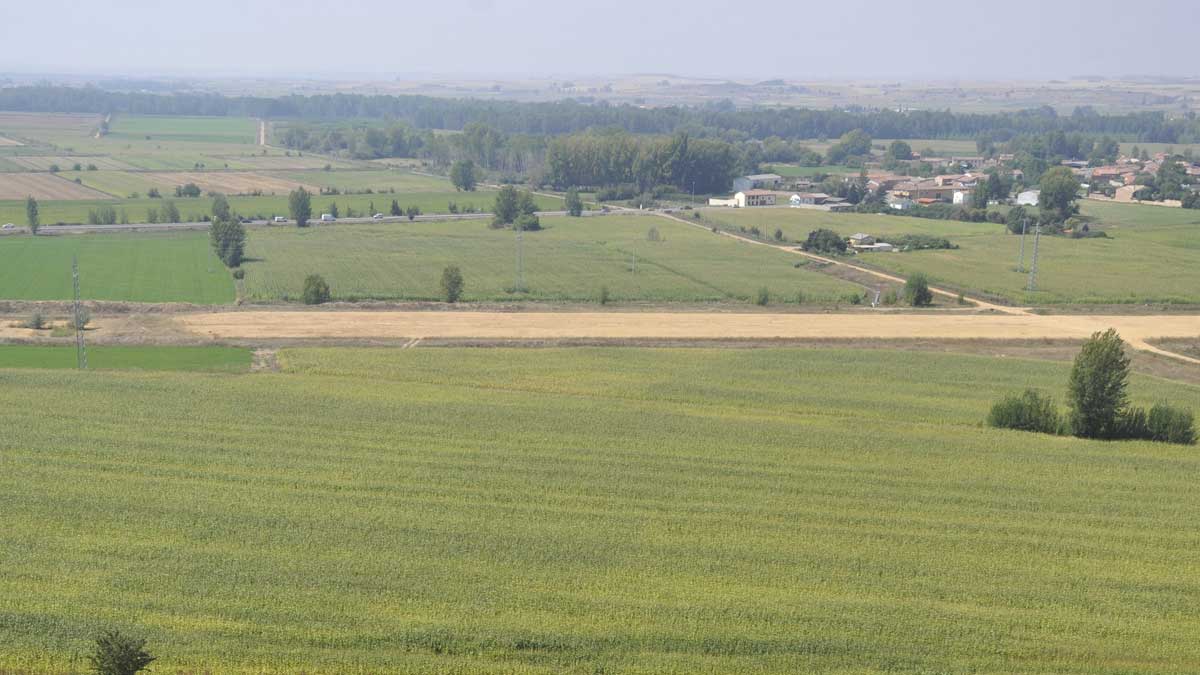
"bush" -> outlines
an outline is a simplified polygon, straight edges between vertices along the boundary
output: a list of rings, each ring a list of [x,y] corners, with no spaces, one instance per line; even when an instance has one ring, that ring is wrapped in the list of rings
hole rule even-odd
[[[303,300],[304,304],[313,305],[326,303],[330,301],[331,297],[330,287],[320,274],[311,274],[306,277],[303,290]]]
[[[94,651],[89,657],[93,671],[98,675],[136,675],[156,659],[145,650],[145,640],[132,638],[117,631],[108,631],[97,636]]]
[[[240,280],[244,278],[244,268],[238,267],[232,271],[232,275],[234,279]]]
[[[603,305],[607,305],[609,303],[610,299],[609,289],[605,286],[601,286],[598,296],[598,300],[599,304]]]
[[[1055,434],[1059,433],[1063,427],[1062,419],[1055,407],[1052,399],[1032,389],[1027,389],[1021,394],[1010,394],[993,405],[987,419],[987,424],[991,427]]]
[[[35,310],[26,321],[23,325],[26,328],[37,330],[41,330],[47,328],[47,319],[43,312],[39,310]]]
[[[464,281],[463,276],[460,270],[457,266],[448,266],[443,271],[441,279],[441,286],[445,301],[449,303],[456,303],[461,297],[464,286]]]
[[[1174,408],[1164,403],[1155,404],[1150,410],[1146,422],[1149,440],[1188,445],[1196,443],[1196,433],[1192,411]]]
[[[784,238],[784,232],[778,227],[774,232],[773,237],[775,241],[783,242]]]
[[[906,282],[904,289],[904,296],[906,301],[913,307],[920,307],[932,305],[933,295],[929,287],[927,277],[922,273],[913,273]]]
[[[651,227],[648,231],[646,237],[648,241],[653,242],[657,242],[661,241],[661,235],[657,227]]]
[[[762,306],[768,305],[770,301],[770,293],[768,287],[762,287],[758,289],[755,299],[755,304]]]
[[[515,219],[513,223],[513,229],[523,231],[537,231],[541,229],[540,221],[537,215],[531,214],[522,214]]]

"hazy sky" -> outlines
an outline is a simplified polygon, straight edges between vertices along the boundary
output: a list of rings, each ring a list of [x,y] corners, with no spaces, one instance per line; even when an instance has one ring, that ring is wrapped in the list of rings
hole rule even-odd
[[[198,0],[0,0],[0,71],[71,73],[287,75],[329,76],[358,73],[388,77],[403,74],[579,76],[589,74],[663,73],[723,77],[970,79],[1047,79],[1082,74],[1200,76],[1194,44],[1200,29],[1200,0],[1029,0],[967,1],[843,0],[759,2],[628,0],[427,0]]]

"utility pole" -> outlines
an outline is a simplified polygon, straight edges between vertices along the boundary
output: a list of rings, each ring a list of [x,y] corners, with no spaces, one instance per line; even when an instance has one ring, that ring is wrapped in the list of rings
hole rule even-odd
[[[631,272],[636,274],[636,253],[631,252]]]
[[[523,273],[523,229],[517,229],[516,234],[516,279],[514,292],[522,292],[526,291]]]
[[[1038,266],[1039,254],[1040,230],[1040,221],[1035,227],[1035,237],[1034,246],[1027,290],[1033,292],[1037,290],[1036,283],[1036,278]]]
[[[1024,272],[1024,258],[1025,238],[1027,227],[1027,218],[1023,218],[1020,245],[1019,261],[1017,269],[1018,272]]]
[[[77,366],[79,370],[87,370],[87,358],[83,332],[84,328],[81,315],[80,292],[80,284],[77,257],[73,257],[72,267],[73,289],[73,318],[75,326],[77,355]]]

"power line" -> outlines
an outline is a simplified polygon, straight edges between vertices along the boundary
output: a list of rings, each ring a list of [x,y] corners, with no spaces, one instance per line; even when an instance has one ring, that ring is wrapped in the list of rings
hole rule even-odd
[[[80,282],[77,261],[77,256],[73,256],[72,267],[73,289],[73,314],[76,336],[77,360],[77,367],[81,370],[87,370],[87,357],[84,339],[84,327],[81,314],[80,291]]]
[[[1020,243],[1020,247],[1019,260],[1017,270],[1019,272],[1024,272],[1024,261],[1025,239],[1027,228],[1027,218],[1022,218],[1022,227]]]
[[[1040,229],[1040,222],[1035,225],[1035,237],[1034,246],[1027,290],[1032,293],[1037,290],[1036,281],[1039,257]]]

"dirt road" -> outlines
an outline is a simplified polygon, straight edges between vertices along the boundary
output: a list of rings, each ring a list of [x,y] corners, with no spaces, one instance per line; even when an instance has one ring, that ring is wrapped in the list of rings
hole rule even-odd
[[[366,339],[431,338],[533,339],[592,338],[619,339],[712,339],[716,338],[871,339],[925,338],[930,339],[1080,339],[1113,326],[1133,347],[1200,363],[1153,347],[1146,341],[1157,338],[1192,338],[1200,336],[1200,316],[1173,315],[1133,316],[894,313],[828,314],[551,312],[493,312],[245,311],[178,315],[173,319],[188,333],[213,339],[358,338]]]

